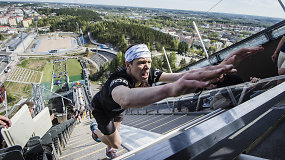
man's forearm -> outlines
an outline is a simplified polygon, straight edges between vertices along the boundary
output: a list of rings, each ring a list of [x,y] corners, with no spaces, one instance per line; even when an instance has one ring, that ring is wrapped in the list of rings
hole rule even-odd
[[[285,37],[284,35],[278,44],[277,49],[276,47],[275,53],[279,53],[281,48],[285,41]]]
[[[162,73],[162,74],[159,79],[160,82],[171,83],[176,81],[182,77],[185,73],[186,72],[182,73],[164,73],[166,72]]]
[[[165,85],[145,88],[130,88],[122,86],[119,86],[114,89],[112,93],[112,96],[115,102],[117,102],[121,107],[125,109],[130,108],[138,108],[146,106],[154,103],[170,96],[169,93],[169,83]]]

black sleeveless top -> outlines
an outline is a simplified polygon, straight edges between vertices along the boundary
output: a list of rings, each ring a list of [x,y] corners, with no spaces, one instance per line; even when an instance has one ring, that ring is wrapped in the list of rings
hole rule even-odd
[[[131,76],[127,74],[126,69],[123,69],[123,70],[113,73],[110,77],[104,84],[102,88],[93,98],[91,104],[92,107],[95,112],[99,110],[103,111],[105,115],[109,117],[109,118],[113,118],[117,116],[124,111],[119,104],[116,103],[113,99],[111,94],[113,89],[118,86],[122,85],[126,86],[130,88],[135,88],[135,82]],[[151,68],[150,71],[147,83],[143,84],[143,87],[151,87],[153,83],[159,82],[158,81],[160,77],[163,72],[160,70]]]

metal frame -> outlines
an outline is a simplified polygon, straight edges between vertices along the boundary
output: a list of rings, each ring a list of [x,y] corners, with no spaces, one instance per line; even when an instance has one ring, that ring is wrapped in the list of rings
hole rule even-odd
[[[284,27],[285,21],[285,20],[282,21],[268,28],[249,37],[232,45],[217,52],[209,56],[209,60],[205,58],[198,61],[199,62],[193,63],[183,68],[178,70],[177,72],[184,72],[191,69],[199,68],[211,65],[211,63],[213,64],[221,62],[224,58],[234,51],[235,51],[245,46],[247,47],[252,46],[260,45],[275,39],[279,37],[273,37],[273,32],[276,30],[283,30],[282,28]],[[284,34],[278,34],[280,36]]]
[[[35,109],[36,113],[38,113],[43,109],[45,108],[45,99],[43,95],[44,95],[43,92],[45,90],[53,94],[57,97],[61,97],[63,105],[63,111],[65,111],[66,113],[66,111],[63,99],[65,99],[71,102],[72,103],[74,102],[71,99],[67,98],[60,94],[52,92],[49,90],[42,87],[38,84],[33,84],[32,82],[32,92],[31,99],[35,104]],[[54,96],[51,96],[46,99],[56,98]]]

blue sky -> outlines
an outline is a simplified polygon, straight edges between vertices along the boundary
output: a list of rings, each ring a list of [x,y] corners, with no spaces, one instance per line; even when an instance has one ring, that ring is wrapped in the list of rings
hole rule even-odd
[[[184,10],[207,11],[214,5],[221,0],[30,0],[28,1],[51,2],[65,2],[78,3],[97,4],[108,5],[129,6],[157,8],[180,9]],[[232,13],[241,14],[256,15],[261,16],[281,18],[285,18],[285,13],[279,4],[278,0],[224,0],[211,10],[213,12]],[[18,0],[9,0],[12,1],[20,1]],[[284,4],[285,4],[285,0],[282,0]],[[24,1],[26,0],[21,0]]]

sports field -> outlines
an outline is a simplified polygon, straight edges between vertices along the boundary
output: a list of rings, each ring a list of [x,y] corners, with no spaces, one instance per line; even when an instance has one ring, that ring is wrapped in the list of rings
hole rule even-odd
[[[60,37],[56,38],[51,38],[45,39],[41,39],[38,46],[35,51],[36,52],[49,52],[51,50],[57,50],[68,49],[72,49],[74,47],[72,42],[72,38],[63,38]]]

